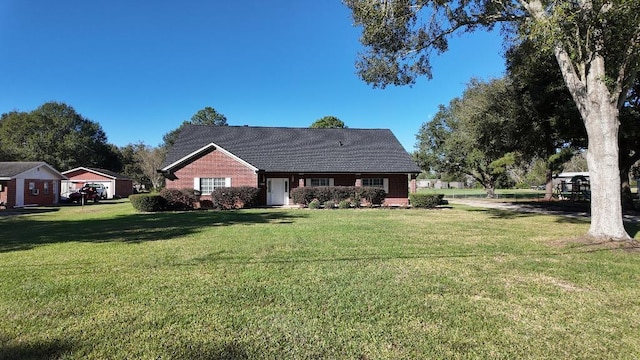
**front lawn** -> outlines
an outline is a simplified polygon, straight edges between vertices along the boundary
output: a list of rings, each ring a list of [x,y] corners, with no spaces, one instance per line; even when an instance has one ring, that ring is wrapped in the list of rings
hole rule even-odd
[[[631,244],[593,244],[577,239],[589,229],[585,221],[558,217],[459,207],[434,210],[305,210],[261,209],[223,212],[215,211],[151,214],[135,213],[128,201],[44,209],[17,216],[0,216],[0,359],[116,359],[312,359],[521,358],[632,359],[640,356],[640,250]],[[636,223],[628,229],[638,239]]]

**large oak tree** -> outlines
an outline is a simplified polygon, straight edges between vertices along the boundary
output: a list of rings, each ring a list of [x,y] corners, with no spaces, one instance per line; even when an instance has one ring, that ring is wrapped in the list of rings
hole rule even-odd
[[[81,166],[87,166],[105,168],[111,170],[117,170],[121,167],[116,149],[108,143],[106,135],[99,124],[84,117],[76,112],[74,108],[63,103],[49,102],[30,112],[21,112],[15,111],[0,115],[0,147],[3,153],[2,157],[6,160],[13,161],[44,161],[61,171]]]
[[[414,155],[423,169],[444,173],[462,173],[470,176],[485,188],[488,198],[495,198],[495,191],[501,179],[506,179],[508,167],[516,162],[519,150],[523,149],[524,129],[519,124],[516,114],[518,107],[509,79],[496,79],[488,82],[474,80],[468,84],[463,96],[452,100],[448,106],[442,106],[432,120],[423,124],[417,136],[418,142],[418,149]]]
[[[622,240],[630,238],[623,227],[620,187],[618,135],[619,131],[619,113],[640,67],[640,0],[586,0],[564,1],[535,0],[343,0],[351,10],[355,23],[363,28],[361,43],[366,47],[356,65],[359,74],[366,81],[377,86],[412,84],[418,76],[431,76],[430,54],[447,50],[449,37],[456,32],[472,31],[483,27],[490,28],[502,22],[512,34],[535,42],[553,51],[566,85],[580,113],[588,135],[588,161],[592,191],[590,235],[597,238]]]

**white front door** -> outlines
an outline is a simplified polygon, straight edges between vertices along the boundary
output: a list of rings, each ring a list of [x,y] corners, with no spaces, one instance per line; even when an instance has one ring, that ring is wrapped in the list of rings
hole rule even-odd
[[[288,205],[289,191],[289,180],[286,178],[267,178],[267,206],[278,205]]]

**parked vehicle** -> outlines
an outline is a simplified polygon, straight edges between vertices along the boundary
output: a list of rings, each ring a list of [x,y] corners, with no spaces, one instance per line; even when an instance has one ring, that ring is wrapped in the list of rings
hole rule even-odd
[[[85,187],[89,187],[99,194],[100,199],[107,199],[107,190],[104,186],[103,184],[86,184]]]
[[[84,200],[85,203],[89,201],[98,202],[102,198],[106,198],[106,193],[104,187],[100,188],[94,184],[87,184],[78,191],[69,194],[68,199],[71,202],[75,202],[80,203]],[[101,187],[102,185],[97,184]]]

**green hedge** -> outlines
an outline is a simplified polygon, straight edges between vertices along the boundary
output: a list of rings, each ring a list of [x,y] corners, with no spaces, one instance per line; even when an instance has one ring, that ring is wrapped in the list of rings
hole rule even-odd
[[[165,199],[165,210],[190,210],[194,209],[197,199],[196,191],[193,189],[183,189],[179,190],[175,189],[167,189],[165,188],[160,191],[159,195]]]
[[[413,193],[409,195],[409,197],[411,206],[417,208],[434,208],[443,203],[444,194],[429,194],[417,193]]]
[[[379,205],[383,204],[386,197],[385,189],[368,187],[342,186],[334,186],[332,187],[299,187],[291,190],[291,196],[295,204],[309,205],[313,200],[317,200],[322,204],[331,201],[337,203],[346,200],[356,203],[363,201],[370,205]]]
[[[138,211],[145,212],[156,212],[164,210],[166,204],[166,200],[161,196],[157,194],[137,194],[129,196],[130,202],[134,208]]]
[[[213,206],[219,208],[224,209],[245,208],[254,207],[257,203],[259,193],[259,189],[254,187],[230,187],[226,188],[218,188],[211,194]]]

